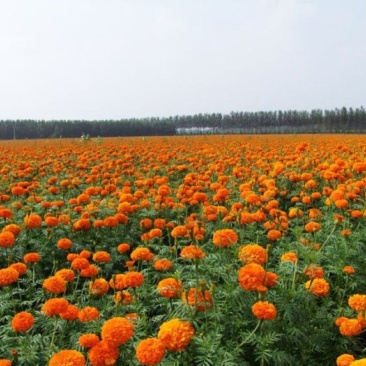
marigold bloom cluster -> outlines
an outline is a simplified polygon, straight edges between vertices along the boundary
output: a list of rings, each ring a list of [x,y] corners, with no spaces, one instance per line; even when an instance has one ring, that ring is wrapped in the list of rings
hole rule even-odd
[[[117,346],[121,345],[129,341],[132,337],[134,333],[134,328],[133,324],[126,319],[122,317],[115,317],[106,321],[103,325],[101,329],[101,335],[102,339],[112,345]]]
[[[197,246],[193,245],[190,245],[183,248],[180,253],[180,256],[185,259],[202,259],[205,257],[205,253],[202,249]]]
[[[323,297],[327,296],[330,290],[330,286],[328,282],[323,278],[315,278],[311,280],[310,280],[305,283],[305,288],[310,292],[319,297]]]
[[[234,230],[230,229],[223,229],[221,230],[217,230],[213,235],[213,244],[218,247],[227,247],[235,244],[238,240],[238,235]]]
[[[258,319],[263,320],[272,320],[276,318],[277,314],[277,310],[275,306],[275,305],[266,301],[259,301],[254,304],[253,303],[252,310],[253,313]]]
[[[17,332],[25,332],[29,330],[34,324],[34,318],[32,314],[28,312],[23,311],[16,314],[13,318],[11,322],[12,329]]]
[[[86,364],[85,358],[84,358],[83,354],[75,350],[63,350],[53,355],[49,361],[49,366],[85,366]]]
[[[173,298],[179,296],[182,290],[182,282],[174,278],[167,278],[160,281],[157,286],[157,290],[161,296],[168,298]]]
[[[158,364],[163,358],[165,354],[165,345],[160,339],[156,338],[148,338],[139,342],[136,348],[136,357],[139,362],[144,365],[149,366],[154,366]]]
[[[248,244],[240,248],[238,255],[239,260],[247,264],[252,263],[256,263],[262,265],[267,262],[268,258],[268,255],[267,250],[258,244]]]

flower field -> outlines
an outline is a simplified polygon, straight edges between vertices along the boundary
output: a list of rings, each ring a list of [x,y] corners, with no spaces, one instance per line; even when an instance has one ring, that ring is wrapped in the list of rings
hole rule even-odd
[[[111,365],[211,366],[264,365],[366,365],[366,137],[353,135],[216,135],[209,136],[90,139],[86,141],[62,139],[0,142],[0,365],[100,366]]]

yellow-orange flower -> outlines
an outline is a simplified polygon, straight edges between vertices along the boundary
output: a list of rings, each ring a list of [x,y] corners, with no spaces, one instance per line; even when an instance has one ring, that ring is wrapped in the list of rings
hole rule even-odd
[[[264,268],[260,265],[256,263],[250,263],[239,269],[238,274],[238,278],[239,284],[242,288],[246,290],[253,291],[258,290],[262,286],[263,286],[266,275]]]
[[[217,230],[213,235],[213,244],[219,247],[227,247],[235,244],[238,240],[238,236],[236,232],[234,230],[230,229],[223,229],[221,230]]]
[[[70,239],[66,238],[62,238],[58,240],[57,245],[58,248],[63,250],[67,250],[71,248],[72,244],[72,241]]]
[[[149,249],[149,248],[144,247],[140,247],[133,250],[130,255],[131,259],[135,261],[141,260],[142,261],[149,261],[153,259],[154,255]]]
[[[101,335],[102,339],[112,345],[117,346],[121,345],[129,341],[132,337],[134,333],[134,327],[132,323],[126,319],[122,317],[115,317],[106,321],[103,325],[101,329]]]
[[[34,324],[34,318],[32,314],[28,312],[23,311],[16,314],[13,318],[11,322],[12,329],[17,332],[25,332],[29,330]]]
[[[124,282],[125,287],[130,287],[134,288],[138,287],[142,285],[144,281],[144,277],[142,273],[141,272],[133,271],[128,271],[124,276],[123,282]]]
[[[109,262],[111,257],[109,253],[105,251],[98,251],[94,253],[92,259],[96,262],[101,262],[105,263]]]
[[[78,319],[79,311],[78,307],[72,304],[68,304],[67,309],[64,311],[59,313],[60,318],[61,318],[65,320],[69,320],[69,321]]]
[[[310,292],[319,297],[323,297],[327,296],[330,290],[330,286],[328,282],[323,278],[315,278],[305,283],[305,288]]]
[[[172,298],[176,297],[180,295],[182,288],[182,282],[174,278],[167,278],[160,281],[157,286],[157,290],[161,296],[168,298]]]
[[[27,268],[26,264],[19,262],[17,262],[10,265],[9,268],[12,268],[16,270],[19,274],[19,275],[23,275],[26,274],[27,270]]]
[[[19,275],[18,271],[16,269],[8,267],[9,268],[6,268],[0,269],[0,286],[7,286],[14,283],[18,281]]]
[[[366,309],[366,295],[362,294],[355,294],[351,296],[350,295],[348,302],[349,306],[353,309],[358,312],[361,311],[365,311]]]
[[[212,298],[210,293],[208,290],[192,288],[188,290],[190,291],[186,291],[182,293],[181,298],[182,300],[191,306],[195,307],[198,311],[205,311],[212,308]]]
[[[9,231],[3,231],[1,232],[0,233],[0,247],[6,248],[11,247],[15,244],[15,237],[13,233]]]
[[[275,306],[273,304],[266,301],[259,301],[254,304],[253,303],[252,310],[253,314],[259,319],[262,320],[273,320],[277,315],[277,310]]]
[[[60,276],[55,275],[57,276],[52,276],[44,280],[43,283],[42,288],[47,291],[54,294],[58,294],[62,293],[66,291],[66,284],[67,282]]]
[[[173,263],[168,259],[164,258],[162,259],[157,259],[154,263],[154,268],[158,271],[168,271],[173,268]]]
[[[36,263],[40,261],[41,259],[40,255],[38,253],[34,252],[30,253],[25,254],[23,258],[24,262],[29,263]]]
[[[353,361],[355,361],[355,357],[353,355],[349,354],[343,354],[339,356],[338,356],[336,360],[336,365],[339,366],[350,366]]]
[[[311,265],[306,268],[304,272],[310,279],[319,278],[323,278],[324,276],[324,272],[323,268],[315,265]]]
[[[119,354],[118,347],[111,344],[103,340],[98,343],[92,347],[90,349],[88,353],[88,358],[92,366],[114,366],[118,358]]]
[[[100,341],[99,336],[93,333],[85,333],[87,334],[83,334],[79,337],[78,342],[82,347],[86,348],[90,348],[96,345]]]
[[[98,309],[94,307],[90,306],[86,306],[78,312],[78,319],[82,322],[87,322],[95,320],[99,318],[100,314]]]
[[[308,223],[305,226],[305,231],[309,232],[310,233],[318,231],[321,229],[321,225],[319,223],[312,221]]]
[[[42,307],[41,310],[46,316],[51,316],[58,315],[61,313],[66,311],[68,307],[69,303],[66,298],[54,298],[47,300]]]
[[[98,278],[89,284],[89,293],[92,295],[98,296],[102,296],[106,294],[109,290],[110,287],[108,281],[107,281],[103,278]]]
[[[185,259],[202,259],[205,257],[205,253],[202,249],[197,246],[193,245],[189,245],[189,246],[184,247],[180,253],[180,256]]]
[[[195,333],[194,329],[190,322],[182,321],[178,318],[174,318],[161,324],[158,334],[158,338],[162,341],[165,347],[170,351],[174,352],[179,351],[183,351],[189,344]]]
[[[160,339],[156,338],[148,338],[139,342],[136,348],[136,357],[139,362],[144,365],[149,366],[154,366],[158,364],[163,358],[165,354],[165,348],[164,344]]]
[[[31,229],[40,227],[42,224],[42,218],[38,215],[34,213],[28,214],[30,215],[25,216],[24,220],[25,226],[27,229]]]
[[[85,366],[86,362],[83,354],[78,351],[74,350],[63,350],[53,355],[49,361],[49,366]]]
[[[281,259],[280,257],[281,262],[290,261],[290,262],[297,263],[298,259],[297,254],[293,252],[287,252],[283,254],[282,253]]]
[[[249,244],[240,248],[238,255],[239,260],[243,261],[247,264],[252,263],[256,263],[262,265],[267,262],[268,256],[266,249],[265,249],[261,246],[257,244]]]

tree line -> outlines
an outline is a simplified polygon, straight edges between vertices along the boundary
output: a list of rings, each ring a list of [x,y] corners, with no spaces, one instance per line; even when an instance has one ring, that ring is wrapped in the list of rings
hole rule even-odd
[[[100,137],[137,136],[164,136],[184,134],[226,134],[247,133],[251,134],[274,133],[366,133],[366,110],[362,106],[356,109],[343,107],[339,109],[329,110],[314,109],[310,111],[302,111],[292,110],[282,111],[232,112],[228,114],[217,113],[174,116],[160,118],[156,117],[138,119],[104,120],[52,120],[48,121],[42,120],[0,120],[0,139],[4,140],[15,139],[61,138],[80,138],[81,136]]]

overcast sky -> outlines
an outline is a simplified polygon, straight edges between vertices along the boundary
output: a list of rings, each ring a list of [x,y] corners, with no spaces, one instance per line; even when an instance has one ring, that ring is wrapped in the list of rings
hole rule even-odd
[[[199,113],[228,113],[235,111],[332,109],[344,106],[349,107],[366,106],[366,0],[0,0],[0,119],[117,119],[137,117],[184,115]]]

